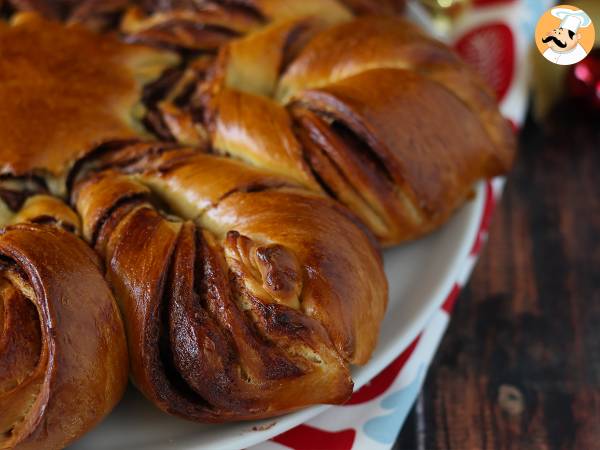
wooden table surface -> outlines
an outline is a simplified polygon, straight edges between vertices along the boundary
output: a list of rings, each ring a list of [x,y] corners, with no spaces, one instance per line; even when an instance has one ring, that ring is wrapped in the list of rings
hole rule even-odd
[[[587,115],[576,105],[564,104],[540,127],[529,120],[521,135],[519,157],[494,216],[489,239],[469,283],[458,300],[451,323],[429,372],[422,392],[395,444],[395,450],[550,449],[600,449],[600,118]]]

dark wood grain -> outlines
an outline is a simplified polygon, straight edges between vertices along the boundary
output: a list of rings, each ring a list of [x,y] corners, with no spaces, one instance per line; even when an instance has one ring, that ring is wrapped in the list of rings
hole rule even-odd
[[[395,449],[457,449],[600,449],[600,118],[587,115],[576,105],[563,104],[542,127],[528,122],[522,134],[519,158],[494,217],[489,240],[470,281],[459,299],[449,328],[428,375],[423,391],[396,442]]]

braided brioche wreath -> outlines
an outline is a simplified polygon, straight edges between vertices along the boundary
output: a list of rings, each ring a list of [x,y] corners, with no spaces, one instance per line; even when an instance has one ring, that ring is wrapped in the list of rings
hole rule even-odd
[[[269,417],[315,403],[342,403],[352,394],[351,364],[366,364],[374,348],[388,298],[380,248],[415,239],[437,229],[471,195],[473,182],[507,172],[514,154],[514,138],[488,87],[448,49],[399,17],[399,2],[312,0],[81,1],[17,0],[0,3],[0,217],[0,448],[61,448],[80,436],[110,412],[123,393],[128,377],[159,409],[199,422],[221,422]]]

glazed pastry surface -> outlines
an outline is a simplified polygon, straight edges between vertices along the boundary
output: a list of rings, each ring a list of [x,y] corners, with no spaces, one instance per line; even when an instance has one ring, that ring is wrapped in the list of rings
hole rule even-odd
[[[22,223],[5,228],[0,235],[0,395],[0,448],[35,449],[61,449],[87,431],[107,415],[121,398],[127,384],[128,362],[123,324],[112,294],[102,275],[97,256],[82,240],[56,226]]]
[[[0,81],[0,206],[0,293],[0,359],[10,362],[0,370],[0,427],[5,437],[0,447],[60,448],[89,429],[110,411],[123,392],[127,370],[135,386],[162,411],[199,422],[223,422],[271,417],[312,404],[345,402],[352,392],[351,366],[367,363],[376,345],[389,294],[380,249],[418,238],[440,227],[470,196],[475,182],[507,172],[514,156],[514,138],[487,85],[449,49],[400,17],[401,2],[360,0],[96,1],[14,0],[0,5]]]

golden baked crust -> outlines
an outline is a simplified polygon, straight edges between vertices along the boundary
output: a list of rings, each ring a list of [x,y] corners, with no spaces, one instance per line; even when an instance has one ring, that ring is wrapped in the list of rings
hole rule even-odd
[[[131,358],[132,378],[145,395],[165,411],[191,419],[211,422],[267,417],[319,402],[340,403],[353,392],[348,363],[365,364],[374,347],[388,296],[381,258],[369,237],[354,222],[347,211],[321,195],[310,193],[288,178],[229,159],[206,155],[185,149],[168,149],[148,156],[140,144],[136,151],[147,156],[117,171],[110,168],[82,178],[74,188],[74,204],[82,218],[84,234],[105,260],[108,278],[124,314]],[[161,215],[155,205],[167,205],[176,217]],[[110,160],[124,160],[117,153]]]
[[[10,24],[0,23],[0,170],[4,174],[21,175],[39,172],[58,177],[65,175],[75,161],[103,142],[139,137],[142,132],[140,102],[142,86],[157,77],[167,67],[177,63],[178,57],[174,54],[139,46],[125,45],[113,37],[98,35],[77,25],[66,27],[57,22],[46,20],[32,13],[24,13],[13,18]]]
[[[2,261],[0,268],[0,448],[35,449],[61,449],[98,423],[119,401],[126,387],[128,363],[122,322],[112,295],[102,276],[96,255],[78,238],[56,227],[22,223],[4,229],[0,235],[0,254]]]
[[[67,2],[12,0],[14,9],[37,11],[66,25],[29,13],[15,16],[0,29],[0,94],[0,222],[11,225],[0,239],[0,255],[17,258],[3,236],[17,236],[33,267],[43,266],[43,258],[28,247],[30,240],[44,253],[53,241],[64,259],[50,257],[51,281],[59,287],[81,272],[81,284],[64,288],[67,295],[90,284],[109,305],[108,285],[114,294],[124,320],[132,381],[153,403],[166,412],[197,421],[216,422],[269,417],[315,403],[342,403],[352,394],[351,364],[366,364],[375,347],[388,296],[379,245],[391,245],[421,236],[440,226],[469,196],[475,181],[508,171],[514,152],[514,139],[488,88],[452,51],[396,16],[398,2],[361,0],[260,0],[133,2],[126,0]],[[16,369],[0,375],[0,403],[3,382],[31,372],[45,342],[36,332],[35,311],[24,301],[62,305],[57,289],[49,297],[26,295],[27,285],[0,284],[2,312],[14,307],[23,325]],[[94,403],[102,393],[108,400],[83,426],[35,444],[63,445],[104,415],[120,394],[122,379],[117,374],[105,392],[96,385],[81,383]],[[82,242],[61,229],[82,237],[101,259],[107,285],[102,284],[78,255]],[[81,410],[56,406],[50,397],[47,410],[60,409],[64,423],[72,423]],[[119,362],[125,351],[120,347],[102,356]],[[117,342],[123,342],[124,332],[116,325],[110,333]],[[16,415],[0,415],[0,425],[9,427]],[[81,362],[84,373],[95,360],[91,357]],[[27,393],[15,396],[21,412]],[[94,332],[91,340],[97,343],[107,336]],[[116,362],[106,370],[121,370]]]
[[[381,16],[366,16],[350,20],[340,16],[333,25],[325,26],[310,17],[275,23],[222,47],[213,70],[201,96],[213,147],[218,152],[289,175],[313,190],[326,192],[352,210],[386,246],[417,238],[439,227],[470,195],[475,181],[501,174],[510,169],[515,149],[515,140],[510,125],[500,114],[494,96],[481,79],[444,45],[427,36],[417,26],[396,18]]]

